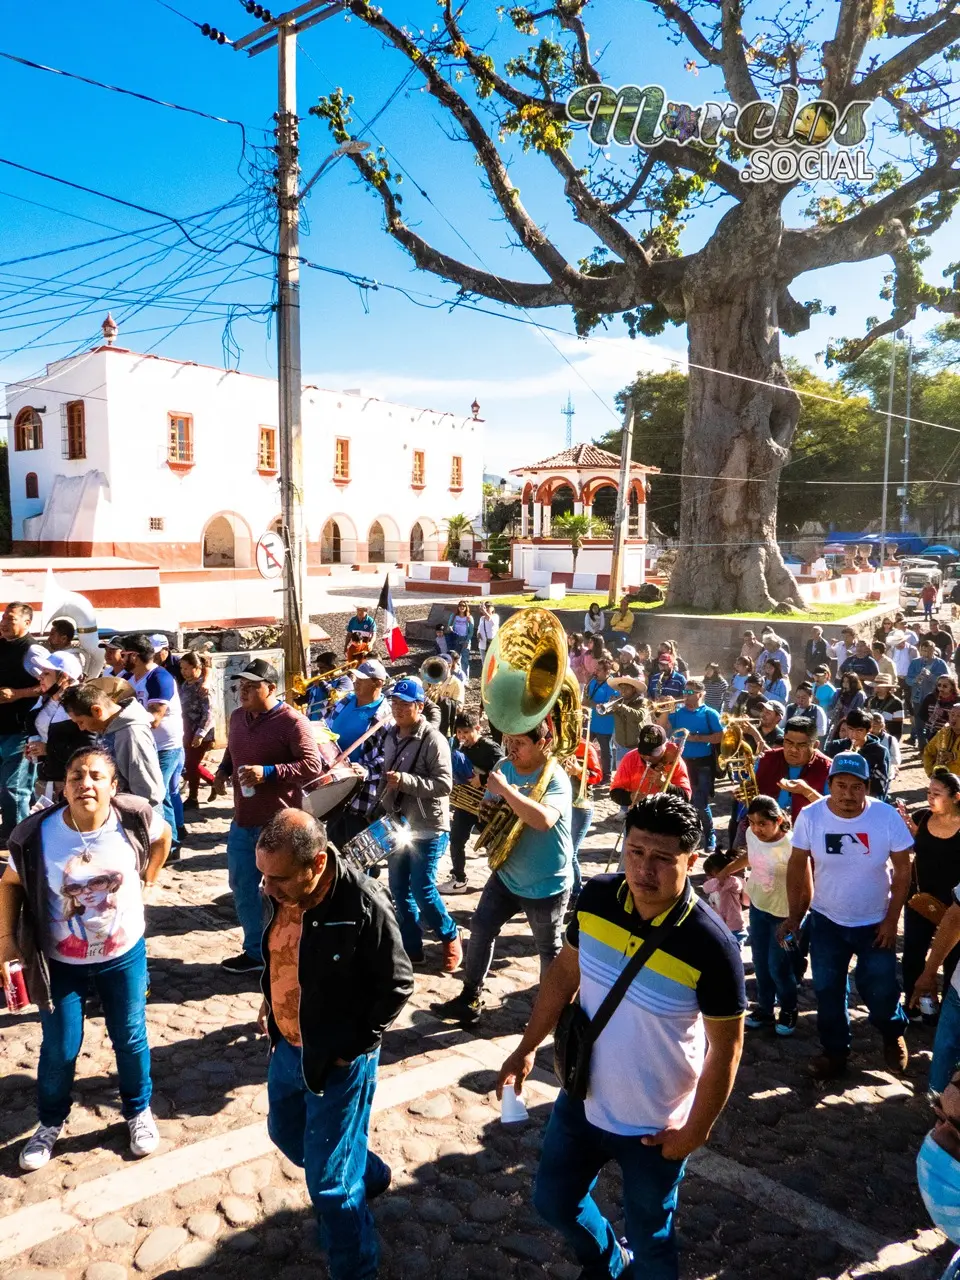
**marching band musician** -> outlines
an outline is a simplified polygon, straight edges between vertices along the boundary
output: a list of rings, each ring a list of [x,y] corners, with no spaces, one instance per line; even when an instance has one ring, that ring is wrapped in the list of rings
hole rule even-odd
[[[579,850],[592,826],[594,814],[593,787],[602,782],[602,771],[599,750],[592,740],[588,743],[582,737],[574,755],[564,760],[564,767],[570,776],[574,792],[574,798],[571,811],[571,835],[573,854],[573,883],[567,915],[574,910],[583,882],[582,872],[579,860]]]
[[[497,742],[482,732],[480,715],[472,709],[457,712],[454,726],[457,744],[452,753],[454,781],[485,789],[488,774],[503,760],[503,751]],[[466,876],[466,846],[475,822],[474,813],[454,807],[451,816],[450,846],[452,869],[452,879],[440,887],[442,893],[459,894],[468,892]]]
[[[607,683],[616,691],[619,700],[611,707],[614,724],[612,743],[614,771],[618,766],[628,751],[636,747],[640,729],[647,717],[644,695],[647,683],[642,676],[624,674],[616,677],[609,677]]]
[[[686,764],[680,756],[679,744],[673,741],[668,742],[666,732],[659,724],[647,724],[639,731],[637,748],[623,757],[611,784],[610,798],[624,809],[629,808],[638,798],[663,791],[663,779],[673,766],[670,785],[677,788],[688,801],[693,793]]]
[[[405,949],[415,965],[424,963],[422,921],[443,943],[443,972],[455,972],[463,958],[458,926],[445,909],[436,884],[437,867],[449,841],[449,796],[452,789],[451,753],[447,739],[425,721],[423,710],[426,694],[419,678],[407,676],[396,681],[391,694],[391,707],[394,723],[384,732],[382,778],[378,801],[384,813],[400,817],[408,825],[410,840],[388,860],[388,876]]]
[[[482,991],[493,957],[496,940],[505,924],[521,911],[526,915],[539,953],[542,975],[562,949],[563,919],[573,880],[573,855],[571,837],[572,786],[567,772],[555,764],[541,800],[530,799],[530,794],[541,781],[544,769],[551,768],[550,753],[552,729],[549,717],[526,734],[505,734],[502,742],[508,758],[488,776],[485,798],[504,802],[524,827],[507,861],[489,876],[474,914],[465,964],[463,990],[452,1000],[431,1005],[432,1011],[442,1018],[470,1027],[479,1023],[483,1007]]]
[[[722,724],[716,711],[703,705],[704,687],[702,681],[687,678],[684,689],[684,704],[664,716],[661,722],[664,728],[673,731],[688,730],[682,753],[693,788],[692,803],[700,814],[704,837],[704,850],[710,852],[717,846],[710,802],[714,787],[714,746],[719,745],[722,737]]]

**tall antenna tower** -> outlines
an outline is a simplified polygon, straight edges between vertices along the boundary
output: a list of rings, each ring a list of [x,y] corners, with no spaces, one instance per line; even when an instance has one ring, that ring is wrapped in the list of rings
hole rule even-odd
[[[572,401],[571,395],[568,391],[568,398],[566,406],[562,407],[561,414],[567,419],[566,432],[566,448],[572,447],[572,421],[575,411]]]

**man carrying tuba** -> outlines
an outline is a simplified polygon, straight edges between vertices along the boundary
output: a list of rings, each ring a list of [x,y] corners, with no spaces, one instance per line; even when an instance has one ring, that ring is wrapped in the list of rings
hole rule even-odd
[[[562,949],[562,930],[564,915],[573,880],[573,854],[571,836],[572,787],[569,775],[550,758],[553,729],[549,718],[525,734],[504,734],[503,747],[508,758],[487,777],[486,798],[503,802],[524,827],[507,861],[489,876],[473,917],[461,992],[451,1000],[431,1005],[433,1013],[464,1026],[475,1026],[482,1014],[482,988],[493,958],[496,940],[505,924],[521,911],[526,915],[540,957],[541,976]],[[542,795],[538,794],[545,770],[552,771]]]

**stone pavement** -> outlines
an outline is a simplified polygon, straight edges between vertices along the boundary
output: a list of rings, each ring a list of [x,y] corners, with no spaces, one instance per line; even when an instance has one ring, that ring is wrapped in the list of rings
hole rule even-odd
[[[151,993],[148,1009],[156,1109],[163,1140],[159,1153],[143,1162],[130,1160],[116,1096],[113,1057],[100,1014],[90,1009],[69,1129],[48,1168],[26,1176],[17,1170],[17,1150],[35,1123],[33,1092],[40,1036],[36,1013],[0,1016],[0,1274],[10,1280],[114,1280],[172,1272],[304,1280],[324,1277],[301,1173],[271,1148],[264,1126],[266,1046],[252,1024],[260,1000],[255,981],[222,972],[219,961],[239,948],[226,882],[225,841],[229,810],[219,802],[190,825],[183,859],[164,872],[158,900],[147,908]],[[913,1158],[930,1121],[924,1090],[933,1031],[911,1029],[912,1064],[902,1082],[885,1072],[877,1040],[856,1008],[855,1052],[844,1087],[816,1087],[802,1076],[802,1066],[816,1047],[812,995],[805,990],[798,1033],[790,1041],[751,1032],[733,1097],[707,1149],[691,1160],[678,1218],[685,1280],[830,1280],[872,1274],[927,1280],[940,1275],[950,1251],[928,1220],[916,1189]],[[500,942],[487,996],[492,1008],[474,1033],[443,1026],[428,1011],[429,1002],[457,991],[458,981],[439,973],[439,948],[432,943],[413,1000],[386,1038],[371,1143],[394,1169],[393,1186],[374,1207],[383,1246],[384,1278],[576,1278],[578,1272],[531,1208],[531,1188],[544,1126],[554,1094],[548,1048],[527,1091],[531,1119],[523,1126],[502,1126],[493,1091],[497,1068],[524,1026],[535,992],[537,964],[526,926],[516,921]],[[603,801],[584,856],[587,872],[602,871],[616,835],[613,806]],[[472,892],[447,903],[467,928],[487,864],[473,859],[467,863]],[[597,1195],[616,1220],[619,1174],[610,1170],[601,1176]],[[900,789],[910,801],[921,798],[922,773],[908,766]]]

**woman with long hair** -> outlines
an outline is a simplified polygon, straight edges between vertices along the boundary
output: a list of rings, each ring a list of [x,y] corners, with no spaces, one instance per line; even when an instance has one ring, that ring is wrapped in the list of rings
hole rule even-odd
[[[920,708],[920,720],[924,727],[925,742],[929,743],[935,734],[948,723],[948,709],[960,701],[960,692],[956,678],[942,675],[937,678],[935,689],[922,702]]]
[[[193,808],[199,807],[199,787],[201,779],[211,785],[214,779],[212,774],[202,766],[203,759],[214,743],[215,732],[214,715],[209,684],[212,665],[209,655],[192,650],[185,653],[180,660],[180,669],[183,680],[180,690],[181,707],[183,716],[185,761],[184,774],[188,789],[185,806]]]
[[[9,838],[10,861],[0,881],[0,962],[21,961],[30,1000],[38,1005],[42,1036],[37,1074],[38,1129],[19,1153],[20,1168],[38,1170],[49,1160],[69,1114],[76,1062],[83,1039],[85,999],[91,982],[98,993],[116,1058],[123,1116],[129,1127],[131,1153],[138,1158],[153,1152],[160,1141],[151,1109],[150,1055],[146,1027],[147,968],[142,884],[154,884],[170,850],[171,830],[143,798],[117,794],[116,768],[108,753],[88,746],[75,753],[68,762],[62,803],[33,814],[13,829]]]
[[[847,672],[841,677],[840,686],[830,709],[830,723],[829,738],[837,738],[840,724],[844,721],[848,712],[855,709],[860,709],[865,705],[866,697],[861,680],[855,672]]]
[[[602,636],[606,627],[606,617],[598,603],[593,602],[584,616],[583,632],[586,637]]]
[[[586,652],[586,647],[583,635],[579,633],[574,633],[568,636],[568,659],[571,670],[582,688],[590,677],[583,665]]]
[[[789,702],[789,689],[782,670],[782,665],[780,661],[775,659],[769,659],[764,662],[763,672],[764,680],[764,695],[785,705]]]
[[[941,766],[936,766],[928,783],[926,807],[910,815],[901,799],[895,804],[914,837],[915,860],[913,864],[914,892],[931,895],[946,907],[954,903],[953,890],[960,881],[960,777]],[[910,999],[914,985],[924,968],[926,957],[937,928],[931,919],[908,906],[904,915],[904,942],[902,959],[904,1002],[912,1019],[920,1016],[919,1011],[910,1009]],[[944,987],[948,987],[955,968],[960,960],[960,944],[943,961]]]

